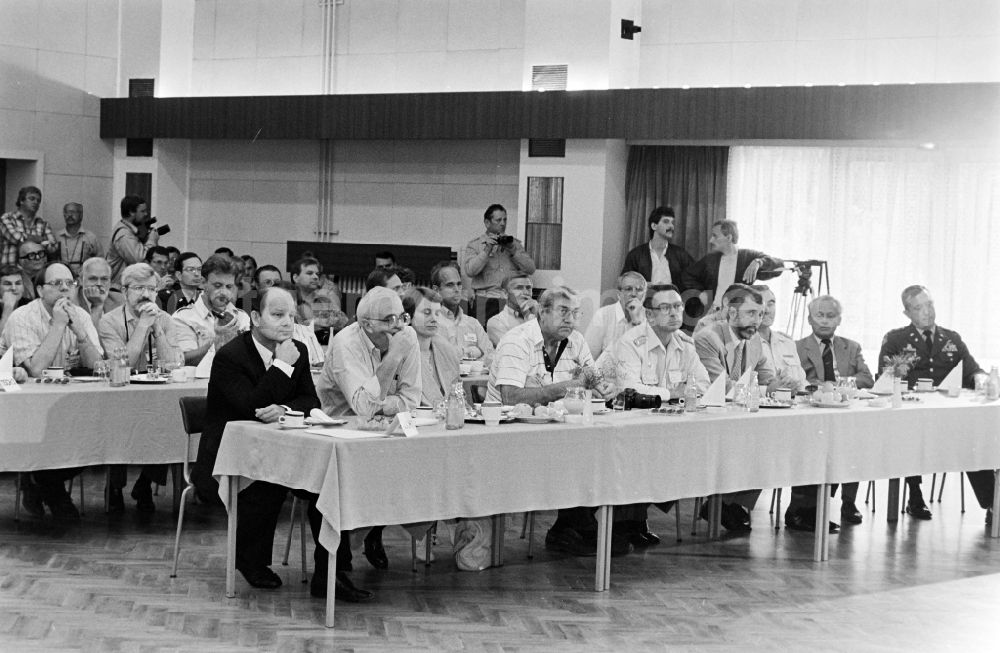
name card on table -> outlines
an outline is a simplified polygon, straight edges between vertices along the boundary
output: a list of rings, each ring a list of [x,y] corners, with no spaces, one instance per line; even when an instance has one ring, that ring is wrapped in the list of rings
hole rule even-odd
[[[418,430],[413,417],[407,410],[396,414],[386,430],[386,435],[391,435],[395,433],[397,429],[401,429],[405,437],[413,437],[418,436]]]
[[[960,360],[956,366],[951,371],[942,381],[939,386],[939,390],[946,391],[952,391],[957,393],[961,390],[964,373],[964,368],[963,361]]]
[[[13,349],[8,349],[0,359],[0,390],[7,392],[16,392],[22,390],[16,382],[13,377]]]

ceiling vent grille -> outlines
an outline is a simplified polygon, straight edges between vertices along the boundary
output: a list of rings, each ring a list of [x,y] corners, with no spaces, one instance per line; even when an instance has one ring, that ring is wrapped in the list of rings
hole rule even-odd
[[[150,97],[154,97],[154,84],[155,80],[151,78],[133,78],[129,80],[129,98]]]
[[[567,81],[568,65],[564,64],[557,65],[537,65],[532,67],[532,90],[535,91],[543,90],[548,91],[555,91],[566,90],[567,86]]]

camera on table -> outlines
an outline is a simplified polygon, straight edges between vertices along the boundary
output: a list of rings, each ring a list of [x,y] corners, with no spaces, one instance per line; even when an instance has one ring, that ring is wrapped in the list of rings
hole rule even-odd
[[[612,402],[616,405],[622,405],[624,410],[639,409],[649,409],[662,407],[662,398],[658,395],[652,395],[639,393],[633,388],[627,388],[620,393]]]
[[[504,234],[497,237],[496,240],[496,244],[502,247],[506,247],[513,243],[514,239],[514,236]]]

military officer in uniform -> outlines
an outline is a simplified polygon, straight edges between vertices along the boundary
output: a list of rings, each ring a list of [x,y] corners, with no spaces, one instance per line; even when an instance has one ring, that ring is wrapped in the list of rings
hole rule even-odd
[[[890,331],[884,336],[878,359],[881,363],[891,356],[907,353],[916,354],[916,359],[911,366],[907,379],[908,386],[912,388],[918,378],[931,378],[936,387],[959,362],[963,363],[963,387],[974,388],[976,375],[987,376],[970,353],[958,333],[936,325],[934,303],[928,289],[916,284],[903,289],[901,296],[905,314],[911,321],[910,325]],[[991,506],[993,493],[993,472],[989,470],[966,472],[981,507],[987,509]],[[930,519],[932,515],[924,502],[920,488],[921,476],[906,478],[910,493],[906,508],[907,514],[919,519]],[[991,517],[988,511],[987,520]]]

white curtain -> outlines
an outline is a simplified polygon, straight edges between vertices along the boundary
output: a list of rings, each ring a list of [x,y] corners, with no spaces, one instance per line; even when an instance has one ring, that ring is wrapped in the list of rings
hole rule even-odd
[[[733,147],[729,158],[727,215],[739,223],[741,245],[787,259],[828,261],[831,293],[844,303],[843,321],[838,333],[861,342],[873,372],[882,337],[890,329],[909,324],[901,309],[900,291],[910,284],[926,285],[934,299],[938,325],[958,331],[981,366],[1000,363],[1000,159],[998,152],[987,148],[791,147]],[[794,306],[797,276],[790,272],[770,283],[779,301],[777,326],[784,329],[788,323],[782,320]],[[819,294],[815,277],[812,290]]]

